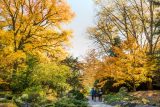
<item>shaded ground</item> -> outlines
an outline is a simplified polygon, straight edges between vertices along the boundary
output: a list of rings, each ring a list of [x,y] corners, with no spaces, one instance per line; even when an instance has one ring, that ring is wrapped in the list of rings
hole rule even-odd
[[[96,101],[92,101],[91,97],[88,97],[89,101],[88,102],[90,107],[112,107],[114,106],[107,105],[102,102],[99,102],[98,99]]]

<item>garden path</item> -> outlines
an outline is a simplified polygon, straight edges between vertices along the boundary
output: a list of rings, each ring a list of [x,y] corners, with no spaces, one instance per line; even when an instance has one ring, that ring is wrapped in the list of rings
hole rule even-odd
[[[99,102],[97,98],[96,101],[92,101],[91,97],[88,97],[89,100],[88,101],[90,107],[113,107],[113,106],[105,104],[104,102]]]

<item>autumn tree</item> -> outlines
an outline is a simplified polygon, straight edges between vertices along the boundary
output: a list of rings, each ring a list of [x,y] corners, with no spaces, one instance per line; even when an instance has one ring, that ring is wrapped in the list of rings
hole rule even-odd
[[[36,65],[31,76],[32,80],[31,79],[30,83],[32,87],[38,85],[39,85],[46,89],[47,92],[51,91],[50,90],[54,93],[56,93],[56,97],[62,97],[64,93],[70,90],[71,89],[71,85],[67,83],[67,79],[72,76],[71,75],[70,68],[68,66],[60,64],[59,62],[59,64],[53,62],[49,63],[42,63],[38,65]]]
[[[25,63],[27,54],[35,55],[39,57],[40,61],[52,61],[64,59],[66,55],[65,47],[68,43],[71,34],[70,31],[63,29],[62,24],[66,23],[70,21],[74,15],[66,1],[64,0],[58,1],[60,0],[1,0],[0,3],[0,50],[0,57],[1,62],[0,66],[1,72],[8,68],[12,69],[12,73],[11,71],[12,77],[16,75],[17,71],[22,68],[25,67]]]
[[[88,61],[85,63],[84,61],[84,65],[83,68],[84,74],[82,78],[85,84],[95,85],[94,84],[94,82],[97,81],[97,84],[95,84],[99,87],[103,87],[107,82],[111,82],[108,80],[112,79],[113,85],[113,87],[117,87],[123,85],[127,86],[130,90],[136,91],[136,89],[141,83],[145,83],[152,78],[149,76],[154,74],[153,73],[151,74],[151,71],[155,71],[156,67],[155,61],[151,62],[148,61],[148,57],[145,52],[145,50],[138,45],[137,44],[135,39],[130,37],[129,39],[122,42],[118,46],[113,46],[112,49],[112,53],[113,53],[117,56],[103,56],[103,58],[98,57],[97,54],[89,54],[87,58],[84,60]]]
[[[154,58],[153,59],[154,54],[159,48],[160,35],[156,33],[158,30],[158,26],[155,26],[155,24],[159,18],[159,11],[158,13],[159,7],[155,6],[155,1],[149,0],[151,1],[143,0],[111,0],[113,1],[107,0],[96,0],[97,5],[98,9],[97,16],[97,22],[95,26],[90,28],[89,29],[90,38],[96,42],[99,48],[96,50],[99,50],[102,54],[102,56],[108,56],[109,54],[109,50],[113,48],[114,46],[114,41],[117,37],[121,39],[122,43],[125,41],[131,41],[128,39],[133,38],[134,42],[135,41],[137,46],[139,46],[141,50],[142,49],[149,59],[147,61],[152,62]],[[152,87],[151,83],[152,83],[151,79],[149,79],[149,78],[153,78],[152,71],[152,69],[148,75],[149,76],[148,80],[148,88],[151,89]]]
[[[148,62],[148,58],[145,52],[140,46],[136,45],[136,43],[133,38],[131,38],[128,40],[123,42],[120,46],[120,48],[114,47],[114,52],[118,55],[115,57],[106,57],[104,63],[105,61],[104,67],[106,68],[100,69],[106,71],[101,73],[103,73],[111,74],[107,76],[110,77],[114,78],[115,82],[113,85],[114,86],[125,85],[132,89],[132,90],[136,91],[136,89],[141,83],[145,83],[150,79],[151,79],[149,75],[153,75],[149,73],[151,73],[156,67],[154,62]],[[110,69],[106,69],[109,65]],[[100,70],[99,74],[100,73],[102,72]]]
[[[157,46],[158,49],[157,50],[154,54],[154,59],[157,59],[157,65],[158,69],[154,72],[154,76],[153,80],[154,84],[156,87],[160,87],[159,80],[160,82],[159,76],[160,78],[160,72],[159,74],[160,66],[159,68],[160,62],[159,58],[160,60],[160,41]],[[160,19],[157,19],[155,25],[157,28],[157,32],[154,34],[160,35]],[[158,0],[153,0],[153,3],[155,7],[159,7],[160,5],[160,1]],[[160,12],[157,14],[160,15]]]
[[[95,51],[96,50],[93,50],[89,51],[84,59],[85,59],[85,60],[81,62],[80,67],[81,71],[82,69],[82,74],[80,78],[81,81],[83,86],[88,88],[89,87],[93,87],[94,85],[94,83],[96,79],[97,69],[98,69],[100,65],[99,62],[101,62],[97,59],[97,55]]]
[[[63,64],[69,67],[70,69],[71,76],[67,79],[67,81],[73,88],[73,90],[80,90],[78,89],[82,88],[82,86],[80,82],[79,77],[81,76],[80,69],[80,65],[79,67],[80,63],[78,60],[78,58],[73,58],[75,57],[71,56],[69,57],[68,57],[61,62]]]

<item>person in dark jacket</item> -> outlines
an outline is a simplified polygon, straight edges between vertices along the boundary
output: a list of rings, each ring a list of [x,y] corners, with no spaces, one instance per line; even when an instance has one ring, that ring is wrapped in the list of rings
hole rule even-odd
[[[98,98],[100,102],[102,101],[102,97],[103,93],[101,89],[99,89],[97,95],[98,93]]]
[[[97,95],[96,89],[92,88],[90,92],[92,99],[92,100],[96,101],[96,93]]]

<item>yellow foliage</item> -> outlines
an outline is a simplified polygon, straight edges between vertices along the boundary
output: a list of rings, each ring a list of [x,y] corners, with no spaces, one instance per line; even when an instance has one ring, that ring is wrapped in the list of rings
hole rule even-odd
[[[74,16],[74,13],[72,12],[70,7],[65,0],[15,0],[4,0],[0,1],[0,11],[1,9],[0,18],[0,44],[2,44],[2,47],[0,47],[0,64],[7,66],[15,64],[15,63],[19,65],[24,66],[27,54],[35,55],[35,56],[39,57],[40,61],[46,61],[61,60],[65,58],[67,54],[66,49],[65,51],[66,45],[67,47],[69,43],[69,39],[71,36],[71,31],[62,28],[62,25],[71,21],[71,20]]]
[[[130,39],[123,41],[119,47],[113,47],[113,51],[117,55],[113,57],[109,56],[104,56],[102,60],[97,59],[96,56],[89,56],[90,60],[87,60],[87,64],[85,64],[84,68],[84,74],[83,78],[87,85],[90,81],[92,84],[96,81],[94,80],[100,80],[100,83],[98,84],[101,87],[105,84],[106,80],[104,79],[103,81],[103,78],[107,78],[108,77],[113,78],[116,82],[112,85],[117,87],[122,84],[125,84],[132,88],[136,88],[137,87],[142,83],[147,81],[150,80],[148,77],[151,72],[150,70],[154,68],[156,64],[149,62],[147,54],[146,54],[144,49],[139,46],[138,45],[134,39]],[[132,84],[128,84],[128,82],[130,83]]]

